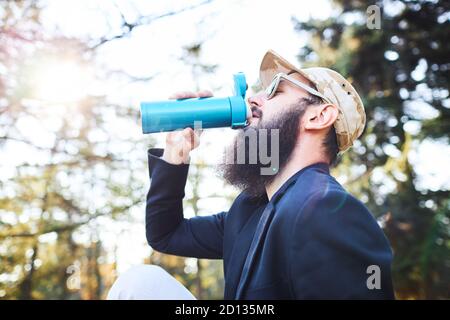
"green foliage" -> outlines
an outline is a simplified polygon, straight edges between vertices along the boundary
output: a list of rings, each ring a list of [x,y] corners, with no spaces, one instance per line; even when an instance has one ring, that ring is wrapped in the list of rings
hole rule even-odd
[[[139,159],[137,150],[145,150],[145,142],[110,134],[106,117],[114,117],[134,124],[138,114],[133,107],[109,105],[105,97],[93,96],[80,97],[76,102],[47,101],[36,96],[35,68],[49,61],[64,61],[70,57],[81,68],[95,65],[87,43],[82,40],[55,35],[51,38],[43,33],[40,17],[41,7],[34,1],[3,2],[0,14],[0,67],[5,71],[0,73],[0,96],[2,103],[0,110],[0,147],[2,151],[2,173],[9,167],[14,172],[0,177],[2,187],[0,191],[0,299],[37,299],[103,298],[106,291],[104,283],[114,276],[114,266],[104,262],[100,265],[105,253],[98,241],[98,235],[95,229],[99,217],[111,222],[127,215],[130,209],[141,203],[145,197],[141,173],[145,170],[145,151]],[[78,263],[84,287],[72,290],[67,285],[70,268]],[[124,155],[113,151],[117,144],[126,149]],[[76,236],[91,239],[86,241],[75,241]],[[94,136],[106,136],[107,139],[98,139]],[[18,125],[27,121],[28,125]]]

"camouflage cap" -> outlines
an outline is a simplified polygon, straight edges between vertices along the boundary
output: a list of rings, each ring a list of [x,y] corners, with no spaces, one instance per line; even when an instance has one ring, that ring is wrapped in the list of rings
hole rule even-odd
[[[276,74],[281,72],[286,73],[293,71],[297,72],[313,83],[318,91],[339,109],[339,114],[334,124],[338,143],[339,151],[343,152],[353,145],[353,143],[362,133],[365,126],[366,117],[362,101],[355,89],[344,77],[335,71],[327,68],[318,67],[299,69],[272,50],[268,50],[262,60],[260,68],[260,80],[264,88],[269,85]]]

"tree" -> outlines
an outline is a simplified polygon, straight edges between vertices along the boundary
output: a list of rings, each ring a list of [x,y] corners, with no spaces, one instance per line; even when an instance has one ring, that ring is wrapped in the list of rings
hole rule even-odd
[[[90,92],[92,82],[109,83],[113,70],[105,70],[95,62],[98,49],[108,43],[128,36],[139,27],[208,3],[204,1],[197,4],[151,16],[137,16],[135,21],[130,21],[120,12],[122,18],[120,32],[105,35],[98,39],[80,39],[66,36],[57,31],[50,33],[42,27],[43,1],[3,1],[0,16],[0,146],[2,154],[0,184],[0,298],[12,299],[55,298],[103,298],[112,281],[108,275],[114,272],[115,264],[107,263],[98,228],[119,219],[129,219],[129,211],[142,204],[145,198],[146,168],[145,149],[155,141],[148,137],[134,136],[127,130],[115,130],[111,123],[127,128],[136,126],[139,121],[139,114],[135,107],[111,101],[106,94]],[[140,79],[121,72],[121,82],[152,80],[154,73]],[[82,288],[67,285],[74,279],[72,270],[79,270]]]

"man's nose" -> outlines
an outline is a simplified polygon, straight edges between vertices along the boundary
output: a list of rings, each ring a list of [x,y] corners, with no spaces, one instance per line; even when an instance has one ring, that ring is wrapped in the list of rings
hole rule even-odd
[[[247,101],[250,107],[251,108],[255,107],[260,108],[262,108],[264,103],[265,98],[264,97],[264,92],[263,94],[262,92],[248,98]]]
[[[264,104],[265,96],[262,92],[260,92],[255,95],[248,98],[247,99],[247,120],[250,121],[254,117],[253,114],[254,110],[257,114],[261,115],[261,110]]]

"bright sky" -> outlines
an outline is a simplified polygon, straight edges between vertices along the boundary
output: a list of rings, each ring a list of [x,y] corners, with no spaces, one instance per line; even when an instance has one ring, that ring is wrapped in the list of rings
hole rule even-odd
[[[217,96],[231,95],[232,74],[239,71],[244,72],[250,85],[257,81],[260,61],[267,49],[271,48],[295,63],[297,53],[303,41],[293,29],[292,16],[302,20],[310,17],[323,18],[329,16],[332,10],[327,0],[285,0],[273,1],[241,0],[237,1],[217,0],[200,8],[171,17],[164,18],[150,25],[136,28],[129,38],[113,41],[99,49],[98,62],[109,68],[123,71],[138,77],[159,74],[151,83],[136,83],[112,88],[105,87],[109,100],[134,105],[138,110],[140,101],[162,99],[174,92],[182,90],[191,90],[195,87],[190,68],[178,61],[183,54],[182,47],[200,41],[205,41],[201,59],[203,63],[220,64],[219,69],[212,76],[200,79],[201,88],[214,89]],[[99,37],[109,33],[116,34],[120,25],[120,16],[115,6],[119,7],[130,22],[138,15],[163,13],[170,9],[183,7],[187,1],[155,1],[137,0],[133,1],[69,0],[48,0],[42,21],[49,30],[57,28],[65,34],[73,36]],[[143,222],[130,224],[124,230],[124,222],[107,226],[101,233],[105,244],[117,244],[117,254],[120,271],[126,270],[129,266],[140,263],[150,252],[146,244]],[[413,156],[423,176],[430,175],[428,182],[439,188],[444,181],[450,181],[450,171],[444,169],[450,161],[450,151],[438,145],[427,143]],[[203,134],[203,146],[195,151],[195,156],[220,157],[222,149],[232,137],[231,129],[215,129]],[[141,135],[140,123],[133,128],[114,126],[114,130],[137,136]],[[210,203],[211,213],[227,209],[225,203]],[[136,208],[132,214],[139,221],[143,221],[143,208]],[[221,143],[207,144],[216,141],[219,136]],[[218,181],[213,179],[209,183],[213,186]],[[431,161],[426,155],[435,159]],[[440,156],[434,157],[437,151]]]

